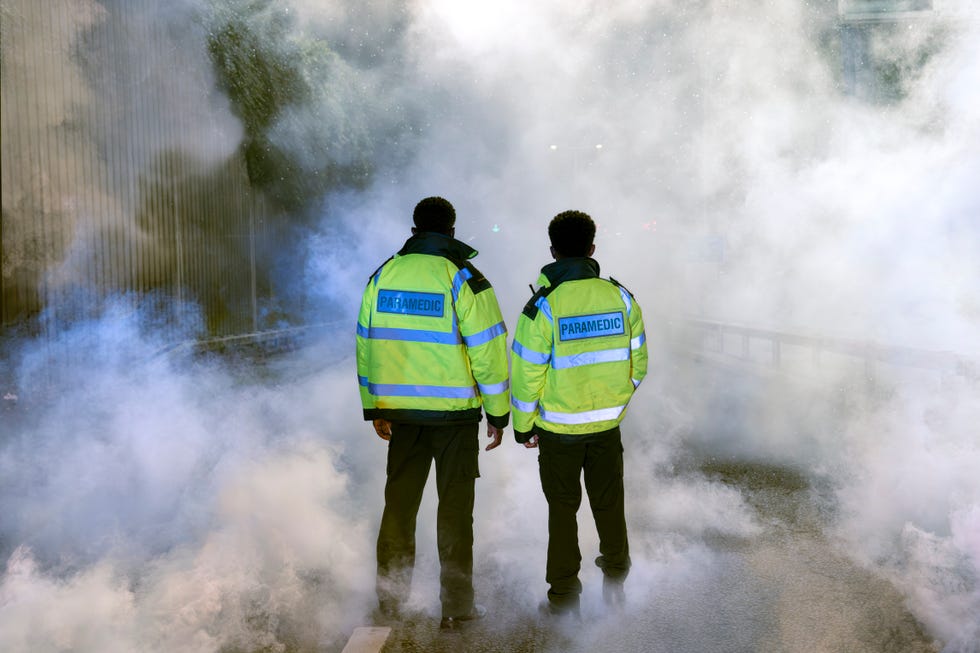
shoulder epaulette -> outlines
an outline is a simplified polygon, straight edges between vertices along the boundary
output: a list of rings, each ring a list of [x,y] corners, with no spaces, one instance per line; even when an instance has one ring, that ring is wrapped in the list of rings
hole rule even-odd
[[[491,284],[487,278],[474,266],[470,262],[466,261],[461,263],[460,268],[464,267],[470,271],[471,275],[467,280],[466,283],[470,288],[474,295],[491,288]]]
[[[625,291],[629,294],[631,298],[635,298],[632,292],[615,279],[610,276],[608,280],[609,281],[619,288]]]
[[[542,286],[534,293],[525,306],[522,312],[524,315],[533,320],[535,319],[539,309],[538,309],[537,304],[540,299],[548,296],[557,286],[554,285],[550,286]]]
[[[375,277],[386,264],[394,258],[394,256],[390,256],[389,258],[384,261],[381,265],[379,265],[377,269],[369,275],[368,279],[368,283]]]

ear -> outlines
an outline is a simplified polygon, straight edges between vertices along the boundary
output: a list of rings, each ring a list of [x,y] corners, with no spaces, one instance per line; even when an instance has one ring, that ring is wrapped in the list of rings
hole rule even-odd
[[[553,246],[550,247],[550,252],[553,258],[553,259],[558,260],[558,256]]]
[[[591,257],[593,254],[595,250],[595,246],[596,245],[592,244],[588,252],[588,256]]]
[[[450,227],[449,234],[450,237],[454,237],[455,235],[455,227],[453,226],[454,227]]]
[[[417,229],[416,227],[412,227],[411,229],[411,233],[414,235],[417,234]]]

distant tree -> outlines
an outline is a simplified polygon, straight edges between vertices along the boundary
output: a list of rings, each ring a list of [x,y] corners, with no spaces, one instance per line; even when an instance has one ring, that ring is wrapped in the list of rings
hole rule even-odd
[[[333,189],[366,186],[373,172],[374,143],[369,116],[373,100],[358,90],[358,71],[347,64],[321,40],[301,32],[284,4],[270,0],[215,0],[210,4],[208,47],[220,86],[229,98],[233,112],[241,119],[245,131],[244,154],[251,184],[262,191],[283,210],[296,211]]]

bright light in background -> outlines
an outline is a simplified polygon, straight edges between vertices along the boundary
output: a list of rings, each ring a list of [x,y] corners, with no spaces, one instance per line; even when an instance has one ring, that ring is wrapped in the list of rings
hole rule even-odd
[[[424,20],[443,23],[462,49],[478,53],[513,47],[531,47],[547,37],[548,31],[538,20],[542,15],[527,12],[526,3],[512,0],[502,0],[495,2],[461,2],[457,0],[433,0],[420,6],[420,15]]]

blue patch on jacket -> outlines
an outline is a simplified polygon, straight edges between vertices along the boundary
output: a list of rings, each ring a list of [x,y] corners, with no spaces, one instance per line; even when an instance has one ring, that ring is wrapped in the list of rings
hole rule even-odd
[[[377,308],[378,312],[431,317],[442,317],[444,313],[444,307],[445,299],[443,294],[381,289],[378,294],[378,301]]]
[[[606,336],[625,334],[624,318],[621,312],[611,312],[599,314],[560,318],[558,319],[559,339],[563,341]]]

